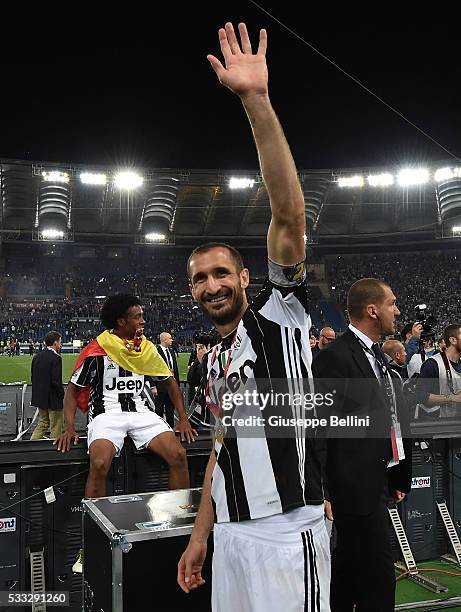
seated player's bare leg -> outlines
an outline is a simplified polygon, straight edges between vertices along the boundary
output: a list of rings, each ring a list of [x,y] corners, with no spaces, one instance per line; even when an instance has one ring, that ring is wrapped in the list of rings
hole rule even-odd
[[[85,489],[85,498],[92,498],[105,496],[105,490],[106,478],[116,451],[114,444],[110,441],[105,439],[97,439],[91,443],[89,450],[90,460],[90,468]]]
[[[169,464],[169,489],[189,488],[190,484],[186,452],[176,436],[173,432],[163,432],[151,440],[147,446],[149,450],[161,456]]]

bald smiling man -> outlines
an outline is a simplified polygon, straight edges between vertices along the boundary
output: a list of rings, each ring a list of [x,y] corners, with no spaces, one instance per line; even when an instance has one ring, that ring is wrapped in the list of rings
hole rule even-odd
[[[313,358],[322,350],[324,349],[332,342],[336,339],[336,333],[334,329],[329,326],[325,326],[320,332],[318,345],[312,349],[312,354]]]
[[[406,366],[406,349],[402,342],[395,340],[388,340],[382,345],[383,352],[389,357],[389,366],[401,376],[402,380],[406,380],[408,378],[408,374]]]

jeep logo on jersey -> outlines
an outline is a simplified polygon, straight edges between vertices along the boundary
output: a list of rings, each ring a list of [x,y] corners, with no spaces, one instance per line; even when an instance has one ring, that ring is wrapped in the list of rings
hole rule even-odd
[[[412,489],[429,488],[431,485],[431,479],[430,475],[425,477],[413,477],[412,480],[411,487]]]
[[[0,533],[11,532],[17,531],[16,530],[16,519],[17,518],[14,517],[10,518],[0,518]]]
[[[138,379],[133,379],[133,377],[114,377],[110,384],[106,384],[105,387],[106,390],[111,391],[115,390],[122,393],[128,392],[129,393],[138,394],[142,391],[143,387],[143,382]]]

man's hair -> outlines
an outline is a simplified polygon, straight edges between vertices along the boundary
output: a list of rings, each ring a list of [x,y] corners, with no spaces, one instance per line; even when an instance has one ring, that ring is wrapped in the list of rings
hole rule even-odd
[[[443,334],[443,338],[445,342],[447,348],[451,345],[450,342],[450,337],[453,337],[458,336],[460,327],[461,327],[461,324],[451,324],[445,328]]]
[[[367,305],[374,303],[379,304],[383,302],[385,298],[385,288],[390,286],[385,281],[373,278],[364,278],[355,282],[349,289],[347,297],[347,306],[348,314],[350,319],[361,319],[363,315],[363,312]]]
[[[198,333],[200,334],[194,335],[194,344],[201,344],[207,346],[211,346],[212,342],[212,339],[210,335],[205,333]]]
[[[409,322],[411,323],[407,323],[402,329],[401,334],[402,339],[404,343],[406,342],[406,338],[407,334],[411,332],[414,324],[414,323]]]
[[[391,339],[386,341],[385,341],[382,347],[383,352],[393,359],[394,359],[395,354],[399,352],[404,348],[402,344],[399,340]]]
[[[244,265],[242,257],[238,250],[226,243],[222,242],[210,242],[203,245],[197,247],[193,250],[188,259],[187,266],[187,273],[190,278],[190,262],[194,255],[205,253],[215,248],[224,248],[228,250],[237,268],[238,273],[244,269]]]
[[[56,331],[51,331],[49,332],[48,332],[45,338],[45,342],[46,346],[52,346],[54,342],[59,341],[61,337],[60,333]]]
[[[100,315],[100,319],[103,326],[108,329],[113,329],[117,327],[117,319],[126,317],[128,310],[133,306],[141,305],[140,301],[136,296],[129,294],[115,294],[115,295],[108,297],[103,304]]]

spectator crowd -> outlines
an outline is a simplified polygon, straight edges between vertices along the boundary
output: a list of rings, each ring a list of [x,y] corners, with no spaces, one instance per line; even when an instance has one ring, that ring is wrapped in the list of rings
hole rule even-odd
[[[58,330],[65,343],[77,339],[85,342],[95,337],[101,330],[99,312],[105,296],[118,292],[134,293],[143,299],[146,316],[146,335],[156,337],[160,330],[170,330],[181,345],[190,347],[194,332],[209,330],[212,326],[191,299],[186,274],[186,251],[174,255],[169,251],[151,258],[125,259],[121,260],[104,258],[71,263],[57,259],[37,260],[32,271],[25,258],[10,259],[0,275],[0,289],[3,285],[4,300],[0,296],[0,340],[6,348],[13,339],[24,343],[41,341],[49,330]],[[422,303],[427,304],[427,311],[437,319],[436,333],[441,333],[447,325],[459,319],[461,297],[457,289],[460,285],[460,269],[461,253],[411,253],[343,256],[327,261],[327,275],[334,300],[329,304],[324,301],[319,286],[310,286],[311,314],[315,326],[333,325],[339,332],[342,328],[334,317],[334,306],[345,311],[347,290],[359,278],[372,277],[386,280],[395,292],[400,311],[399,328],[408,322],[415,320],[415,305]],[[253,272],[250,293],[258,291],[265,276],[266,264],[265,255],[256,251],[245,256],[245,262]]]
[[[427,304],[427,313],[434,316],[437,321],[436,332],[440,335],[446,326],[460,319],[461,307],[461,295],[459,291],[461,276],[461,253],[417,253],[366,255],[357,255],[350,257],[339,257],[329,263],[328,271],[332,289],[332,294],[345,310],[347,292],[352,283],[361,278],[370,277],[385,280],[391,287],[397,298],[397,305],[402,314],[398,319],[399,325],[415,320],[415,307],[419,304]]]

